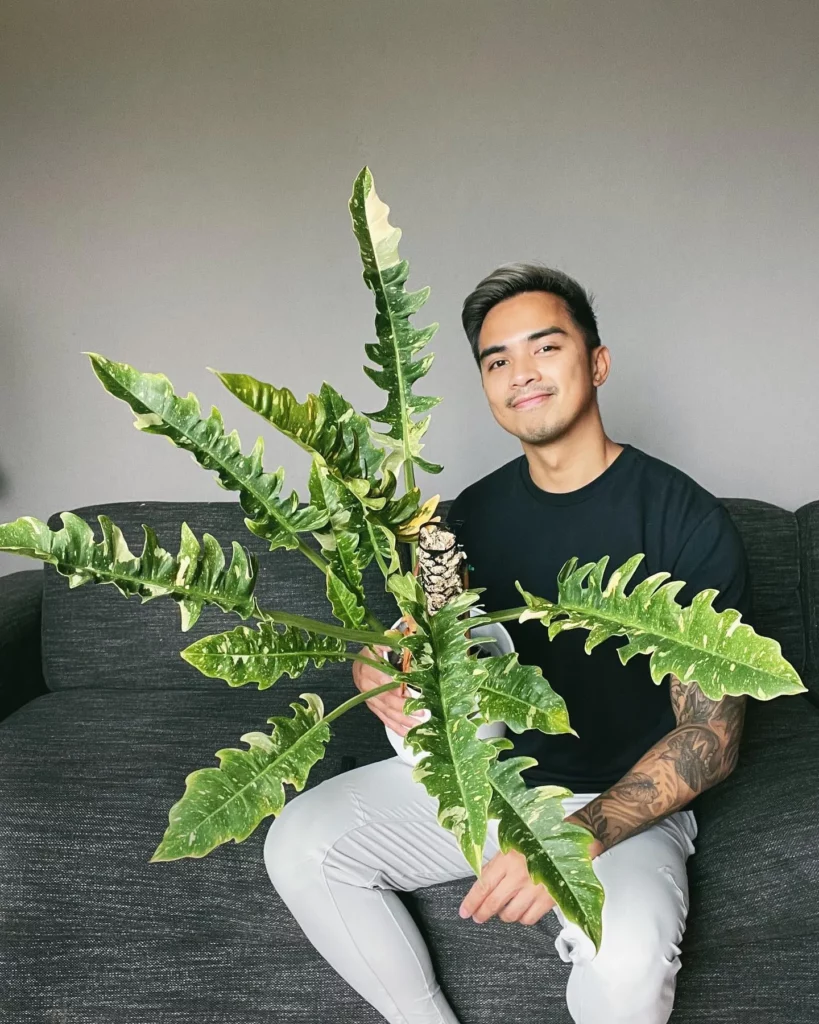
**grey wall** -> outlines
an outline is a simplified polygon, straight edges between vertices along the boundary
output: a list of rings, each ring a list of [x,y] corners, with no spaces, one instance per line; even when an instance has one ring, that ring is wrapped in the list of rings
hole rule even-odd
[[[427,393],[442,395],[424,453],[447,467],[437,479],[420,475],[425,492],[448,496],[521,451],[489,415],[459,322],[460,303],[479,277],[504,260],[537,257],[566,269],[596,293],[603,338],[613,352],[612,375],[600,394],[606,431],[679,466],[719,496],[753,496],[792,508],[819,496],[817,218],[819,5],[813,2],[642,2],[635,0],[532,2],[169,0],[5,0],[0,4],[3,218],[0,254],[0,522],[112,499],[232,499],[186,453],[133,429],[131,411],[102,391],[81,351],[96,351],[169,376],[178,391],[218,405],[249,447],[263,425],[229,397],[205,367],[252,373],[304,396],[327,379],[364,411],[381,407],[381,394],[360,370],[373,319],[345,207],[355,174],[367,162],[403,236],[414,288],[430,283],[433,295],[416,322],[441,321]],[[268,465],[285,465],[291,485],[304,492],[308,458],[292,444],[272,437]],[[5,556],[0,573],[31,565]]]

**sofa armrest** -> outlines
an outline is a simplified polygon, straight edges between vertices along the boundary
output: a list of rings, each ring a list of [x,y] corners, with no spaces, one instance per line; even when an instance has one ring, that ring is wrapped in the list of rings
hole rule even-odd
[[[40,632],[43,583],[43,570],[24,570],[0,578],[0,721],[25,704],[47,691],[42,673]]]

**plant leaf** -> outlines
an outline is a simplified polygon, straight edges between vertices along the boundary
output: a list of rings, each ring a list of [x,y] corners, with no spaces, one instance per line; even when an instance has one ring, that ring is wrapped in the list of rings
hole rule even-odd
[[[287,388],[278,389],[249,375],[216,373],[219,378],[232,394],[312,455],[316,472],[316,463],[342,484],[361,506],[361,513],[355,514],[357,533],[368,541],[369,553],[362,570],[376,553],[385,576],[399,567],[395,538],[406,540],[416,536],[420,525],[431,517],[439,500],[437,494],[419,509],[420,489],[413,488],[399,498],[392,500],[397,484],[396,476],[387,468],[383,479],[379,479],[378,472],[385,458],[384,450],[371,444],[369,422],[327,383],[323,383],[318,396],[309,393],[304,403],[299,403]],[[357,593],[357,583],[336,566],[349,589]],[[327,503],[312,497],[316,507],[323,509]]]
[[[434,357],[432,353],[420,359],[413,358],[430,342],[438,327],[437,323],[418,331],[410,325],[409,318],[421,308],[429,295],[429,287],[409,293],[404,288],[410,265],[399,257],[398,247],[401,231],[388,222],[389,208],[378,198],[370,171],[366,166],[357,177],[349,205],[353,228],[359,246],[365,283],[374,292],[376,308],[375,324],[378,342],[364,345],[367,356],[382,369],[365,366],[365,372],[376,385],[387,392],[387,402],[382,410],[365,414],[368,418],[389,425],[387,434],[372,433],[373,439],[395,450],[388,466],[396,476],[404,463],[413,463],[429,473],[439,473],[443,467],[429,462],[421,457],[422,439],[430,423],[430,415],[416,422],[414,416],[425,413],[440,402],[440,398],[413,394],[412,385],[427,373]]]
[[[332,567],[327,570],[326,579],[326,593],[332,607],[333,614],[346,626],[353,629],[360,629],[366,618],[366,609],[359,600],[356,594],[352,592],[341,578],[337,576]]]
[[[294,702],[290,706],[295,711],[294,717],[274,716],[266,720],[274,725],[271,736],[261,732],[249,732],[239,738],[250,746],[248,750],[225,748],[215,752],[221,766],[195,770],[186,777],[186,792],[169,811],[169,823],[161,842],[149,861],[168,861],[187,857],[202,858],[215,848],[231,839],[238,843],[247,838],[266,816],[280,814],[285,805],[284,783],[291,783],[298,792],[304,788],[310,769],[325,755],[325,747],[331,736],[329,726],[323,721],[324,709],[322,700],[317,694],[305,693],[300,695],[306,706]]]
[[[268,689],[284,674],[296,679],[307,667],[311,658],[316,668],[321,668],[327,662],[338,662],[346,659],[346,643],[339,638],[311,633],[301,628],[286,626],[281,631],[271,622],[264,621],[255,629],[241,625],[231,631],[206,637],[195,642],[181,652],[181,657],[206,676],[225,680],[232,688],[251,682],[258,682],[258,690]]]
[[[312,503],[326,518],[326,529],[313,532],[319,542],[322,552],[337,576],[363,605],[365,599],[362,584],[362,573],[373,559],[374,551],[367,541],[368,535],[365,525],[365,515],[361,504],[327,468],[319,459],[313,458],[308,484]]]
[[[499,820],[498,837],[500,850],[505,853],[513,849],[525,855],[530,878],[535,882],[543,884],[567,919],[578,924],[599,950],[602,934],[602,913],[604,890],[593,869],[589,849],[594,840],[592,834],[580,826],[565,821],[562,800],[572,795],[570,791],[556,786],[527,787],[520,774],[523,769],[538,764],[533,757],[515,757],[493,763],[488,770],[493,792],[489,815]],[[510,748],[514,745],[508,740],[494,740],[491,745]]]
[[[705,695],[715,701],[726,695],[747,694],[762,701],[807,690],[793,666],[782,656],[779,641],[758,635],[750,625],[741,622],[741,612],[731,608],[718,613],[711,605],[719,591],[707,588],[696,595],[688,607],[681,607],[674,598],[686,581],[661,582],[671,577],[669,572],[658,572],[637,584],[628,596],[624,589],[645,554],[636,554],[612,572],[605,589],[602,578],[610,556],[576,568],[578,560],[575,556],[564,564],[558,576],[558,600],[556,604],[530,594],[515,581],[528,606],[518,620],[539,619],[548,629],[549,640],[565,629],[584,628],[591,630],[585,642],[586,653],[611,636],[626,635],[629,642],[616,650],[623,665],[637,653],[650,654],[649,668],[653,681],[659,684],[670,671],[684,683],[696,682]],[[588,586],[582,585],[589,575]]]
[[[480,694],[481,719],[486,722],[505,722],[512,731],[519,734],[527,730],[536,729],[546,734],[578,733],[570,726],[568,712],[564,699],[551,688],[538,665],[520,665],[516,651],[508,654],[487,658],[481,662],[487,671],[487,678],[481,683]]]
[[[489,764],[497,757],[497,749],[477,738],[477,725],[468,718],[479,709],[479,689],[487,674],[479,659],[466,653],[472,642],[465,637],[466,628],[484,620],[476,616],[467,622],[459,618],[478,599],[475,590],[462,592],[430,617],[416,601],[404,602],[417,610],[418,633],[403,638],[403,643],[412,651],[414,669],[405,675],[408,684],[420,691],[422,696],[405,701],[405,713],[423,709],[430,710],[430,719],[408,730],[405,741],[415,753],[425,752],[426,756],[413,768],[413,780],[422,782],[430,795],[438,799],[438,822],[454,834],[464,855],[476,874],[480,873],[492,790],[488,775]],[[405,578],[394,585],[400,588],[409,588]]]
[[[180,549],[176,558],[161,547],[153,530],[142,524],[145,537],[141,556],[132,555],[120,529],[105,515],[98,516],[103,540],[96,543],[91,526],[70,511],[60,515],[64,527],[52,532],[47,524],[32,517],[24,517],[0,527],[0,550],[40,559],[55,566],[58,572],[69,578],[69,586],[75,587],[88,582],[113,584],[124,596],[139,594],[143,603],[160,596],[170,596],[179,603],[183,631],[189,630],[196,622],[205,604],[212,604],[247,619],[254,611],[253,593],[257,574],[257,559],[236,542],[232,542],[232,558],[228,569],[220,544],[209,534],[204,534],[202,546],[186,523],[182,524]]]
[[[209,418],[203,420],[197,397],[190,393],[185,399],[175,395],[170,381],[162,374],[140,373],[127,364],[114,362],[94,353],[88,353],[95,373],[107,391],[128,404],[137,415],[135,426],[144,432],[165,436],[175,445],[190,452],[195,460],[206,469],[215,470],[218,483],[225,489],[239,492],[241,505],[251,518],[245,521],[250,531],[269,542],[271,551],[280,548],[292,549],[302,546],[298,534],[320,528],[326,521],[321,512],[309,505],[300,510],[298,496],[294,490],[288,498],[278,497],[285,477],[282,467],[272,474],[264,472],[262,462],[264,451],[263,439],[259,437],[250,455],[242,454],[237,431],[226,434],[220,411],[213,406]]]
[[[314,456],[319,456],[332,473],[344,481],[368,482],[375,492],[378,488],[377,473],[385,457],[385,451],[371,443],[369,422],[325,381],[318,395],[308,394],[305,403],[299,403],[288,388],[278,388],[246,374],[228,374],[214,371],[226,388],[249,408]],[[367,494],[370,488],[364,488],[363,495]]]

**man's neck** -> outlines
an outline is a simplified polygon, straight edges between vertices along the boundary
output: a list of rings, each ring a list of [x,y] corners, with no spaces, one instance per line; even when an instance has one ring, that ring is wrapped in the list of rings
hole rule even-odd
[[[622,452],[623,447],[612,441],[601,431],[597,437],[566,437],[552,444],[542,446],[524,445],[524,452],[528,462],[530,476],[534,484],[546,492],[565,493],[577,490],[591,482],[603,473]]]

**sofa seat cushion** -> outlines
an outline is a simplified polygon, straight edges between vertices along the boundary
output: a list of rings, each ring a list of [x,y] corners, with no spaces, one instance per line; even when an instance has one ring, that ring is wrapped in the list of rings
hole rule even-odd
[[[247,749],[238,736],[252,730],[270,731],[266,718],[287,712],[286,700],[296,697],[248,688],[223,693],[183,690],[132,692],[114,689],[78,689],[40,696],[0,724],[0,916],[0,1018],[20,1024],[69,1021],[85,1024],[227,1021],[266,1024],[274,1020],[311,1024],[323,1020],[322,1006],[331,1005],[337,1024],[377,1024],[382,1019],[326,965],[306,939],[271,885],[263,863],[263,842],[274,817],[267,817],[243,843],[227,842],[203,858],[148,863],[167,826],[170,807],[184,794],[186,775],[198,768],[219,766],[214,752],[224,747]],[[354,751],[358,765],[393,755],[380,724],[363,705],[337,720],[326,756],[311,771],[308,787],[340,771],[344,754]],[[289,785],[288,798],[298,797]]]

